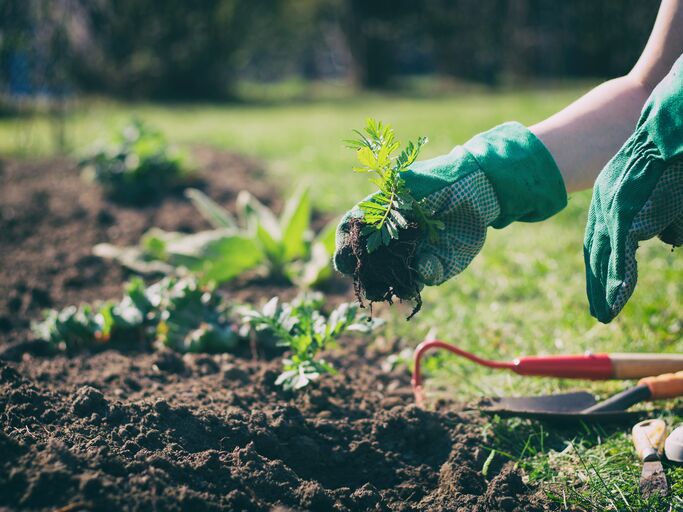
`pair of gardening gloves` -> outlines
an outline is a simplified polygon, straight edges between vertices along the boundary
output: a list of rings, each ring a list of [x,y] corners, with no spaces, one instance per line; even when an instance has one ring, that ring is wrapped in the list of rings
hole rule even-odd
[[[477,136],[443,156],[413,164],[403,177],[414,198],[445,225],[435,238],[424,235],[418,246],[414,268],[423,285],[439,285],[462,271],[483,247],[488,227],[502,228],[515,221],[532,222],[542,221],[563,209],[567,203],[567,193],[559,170],[552,156],[540,140],[520,123],[505,123]],[[601,172],[594,186],[584,241],[587,289],[591,314],[603,322],[608,323],[620,312],[633,292],[637,281],[636,251],[639,242],[657,236],[666,243],[675,246],[683,245],[683,55],[648,99],[633,134]],[[359,208],[353,208],[344,218],[338,228],[334,261],[337,269],[346,275],[354,272],[356,261],[350,248],[349,219],[362,216]]]

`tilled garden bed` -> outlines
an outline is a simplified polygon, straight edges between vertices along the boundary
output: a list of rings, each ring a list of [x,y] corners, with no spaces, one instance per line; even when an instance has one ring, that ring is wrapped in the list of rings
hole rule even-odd
[[[389,370],[381,363],[398,348],[391,341],[370,342],[347,338],[327,358],[339,371],[294,394],[274,385],[281,362],[259,357],[247,348],[236,354],[179,354],[149,349],[85,351],[74,356],[46,356],[31,342],[30,321],[40,319],[40,309],[118,297],[128,276],[118,265],[90,255],[95,243],[131,244],[151,226],[190,232],[207,227],[181,194],[169,196],[157,204],[142,208],[120,207],[102,198],[96,188],[83,182],[70,161],[55,160],[27,163],[3,161],[0,182],[0,505],[10,509],[109,510],[543,510],[549,507],[510,464],[493,463],[486,478],[480,473],[488,452],[479,446],[480,418],[456,411],[428,412],[414,406],[406,369]],[[230,208],[238,191],[245,188],[276,208],[278,194],[265,182],[255,164],[221,152],[201,148],[196,154],[207,193]],[[259,302],[276,293],[290,299],[297,291],[279,284],[250,281],[222,287],[228,297]],[[350,285],[336,288],[332,301],[353,296]]]

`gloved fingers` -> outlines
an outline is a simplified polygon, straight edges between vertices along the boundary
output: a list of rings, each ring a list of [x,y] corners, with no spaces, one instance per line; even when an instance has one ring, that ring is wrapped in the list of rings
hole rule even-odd
[[[624,246],[624,258],[623,275],[616,276],[623,280],[623,284],[617,289],[612,300],[612,310],[615,316],[619,313],[630,297],[636,285],[637,277],[637,265],[635,255],[639,241],[647,240],[663,232],[676,221],[683,217],[683,161],[682,161],[668,167],[662,174],[650,197],[641,210],[634,219],[632,225],[627,234]]]
[[[661,235],[675,243],[683,241],[679,219],[683,219],[683,162],[679,162],[666,169],[643,207],[633,220],[621,245],[610,236],[610,232],[605,225],[595,229],[593,237],[601,237],[597,240],[593,239],[588,245],[594,249],[589,249],[590,270],[587,265],[587,281],[591,311],[600,321],[607,322],[618,315],[628,301],[636,287],[638,275],[638,267],[636,257],[639,242]],[[599,201],[595,205],[599,210]],[[616,228],[615,233],[622,231]]]
[[[439,285],[463,271],[480,251],[484,244],[487,227],[501,213],[493,188],[483,172],[475,172],[428,196],[421,203],[434,217],[442,222],[444,226],[437,234],[436,240],[425,239],[419,247],[416,268],[420,281],[426,285],[432,286]]]
[[[659,238],[665,243],[677,247],[683,245],[683,216],[680,217],[659,234]]]
[[[486,226],[490,225],[500,214],[500,206],[493,187],[483,171],[476,171],[424,198],[421,203],[424,209],[432,216],[447,223],[445,230],[449,229],[449,222],[456,222],[466,226],[474,222]],[[474,220],[467,219],[472,216]],[[460,226],[452,226],[456,229]]]
[[[584,242],[584,257],[586,276],[586,288],[589,301],[591,314],[603,323],[611,321],[614,317],[608,303],[609,284],[608,279],[612,256],[612,242],[602,209],[599,195],[594,193],[589,212],[588,220]]]
[[[418,280],[425,285],[431,286],[440,284],[446,280],[445,275],[444,268],[439,257],[436,254],[426,251],[419,254],[417,258],[416,271],[418,275]]]
[[[628,235],[637,241],[647,240],[663,233],[683,217],[683,160],[669,166],[662,174],[646,203],[634,219]]]
[[[668,168],[664,173],[661,181],[665,181],[664,188],[666,188],[666,197],[662,197],[661,201],[666,202],[668,206],[668,213],[662,220],[662,224],[667,224],[665,228],[658,232],[660,239],[665,243],[677,247],[683,245],[683,159]]]
[[[424,241],[418,249],[416,269],[419,278],[422,283],[429,286],[439,285],[463,271],[481,250],[484,244],[486,235],[486,226],[479,226],[479,229],[457,230],[441,234],[437,242]]]

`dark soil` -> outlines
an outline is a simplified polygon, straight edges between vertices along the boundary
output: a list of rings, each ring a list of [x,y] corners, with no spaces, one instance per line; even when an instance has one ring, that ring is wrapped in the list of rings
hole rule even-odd
[[[120,297],[123,283],[130,275],[116,263],[92,256],[92,247],[98,243],[106,242],[118,245],[136,244],[143,233],[152,227],[185,232],[211,228],[181,193],[168,195],[159,203],[141,208],[125,207],[105,198],[98,187],[83,181],[75,164],[67,159],[35,162],[0,161],[0,293],[0,334],[5,342],[25,341],[30,321],[39,317],[41,309]],[[262,180],[263,172],[255,163],[223,152],[202,148],[195,151],[194,159],[202,170],[199,186],[218,202],[232,209],[238,192],[245,187],[269,206],[279,207],[278,192]],[[248,296],[267,287],[280,292],[281,286],[255,282],[242,294]]]
[[[118,266],[90,256],[90,247],[97,242],[132,243],[149,227],[194,230],[207,227],[181,195],[168,197],[156,207],[129,209],[107,202],[93,187],[82,183],[72,162],[55,160],[38,163],[6,162],[0,176],[0,478],[0,508],[59,510],[444,510],[546,510],[533,490],[524,485],[517,471],[494,460],[485,479],[480,472],[488,452],[479,447],[480,417],[456,412],[429,412],[414,407],[406,370],[383,370],[382,361],[399,346],[379,339],[372,343],[348,339],[328,358],[340,371],[336,377],[325,377],[304,392],[289,395],[274,385],[280,362],[254,359],[246,349],[243,355],[183,355],[146,349],[79,353],[75,357],[41,355],[30,342],[29,323],[44,307],[119,297],[126,275]],[[205,185],[211,196],[229,207],[239,189],[246,187],[268,203],[275,198],[253,164],[223,153],[202,149]],[[235,284],[225,290],[243,299],[262,300],[275,292],[289,298],[295,291],[265,282]]]
[[[363,224],[361,220],[353,217],[350,221],[350,248],[356,263],[353,275],[355,296],[362,305],[365,299],[371,302],[387,302],[391,304],[396,297],[402,301],[411,301],[415,303],[408,320],[420,311],[422,304],[419,284],[413,262],[420,232],[417,227],[411,227],[400,231],[398,239],[391,240],[388,245],[382,245],[371,253],[368,253],[365,239],[362,234]]]

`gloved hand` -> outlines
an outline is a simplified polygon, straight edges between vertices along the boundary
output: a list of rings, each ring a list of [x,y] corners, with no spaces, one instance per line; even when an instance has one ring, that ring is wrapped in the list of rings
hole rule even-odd
[[[650,239],[657,235],[665,242],[677,246],[683,244],[683,56],[681,56],[665,79],[655,88],[645,105],[635,131],[601,172],[594,186],[584,243],[587,289],[591,314],[604,323],[611,321],[622,309],[632,294],[637,282],[637,264],[635,256],[639,241]]]
[[[474,137],[463,145],[455,147],[449,154],[414,164],[402,175],[415,200],[424,200],[427,211],[434,211],[433,218],[443,221],[444,229],[438,231],[436,240],[429,240],[426,233],[418,245],[416,256],[416,270],[422,285],[438,285],[462,271],[481,249],[484,243],[487,227],[502,228],[514,221],[534,222],[544,220],[561,210],[567,204],[567,195],[561,175],[551,155],[541,141],[520,123],[506,123]],[[346,214],[337,230],[336,249],[334,260],[337,271],[352,275],[357,261],[350,246],[349,233],[349,219],[362,216],[357,207]]]

